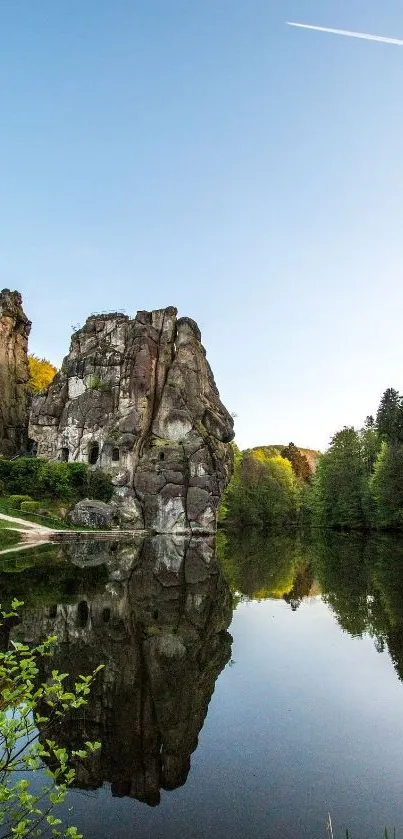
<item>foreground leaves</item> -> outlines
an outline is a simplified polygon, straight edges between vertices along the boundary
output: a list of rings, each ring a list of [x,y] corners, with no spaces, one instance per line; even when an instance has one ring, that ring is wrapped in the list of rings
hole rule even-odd
[[[52,811],[64,801],[70,786],[74,783],[76,772],[73,764],[75,759],[83,760],[91,753],[100,748],[101,743],[85,741],[81,748],[69,751],[46,736],[56,721],[72,711],[85,705],[93,682],[102,665],[88,676],[80,676],[78,681],[67,688],[68,674],[54,669],[49,680],[44,683],[40,680],[40,666],[41,659],[52,655],[57,636],[49,636],[40,644],[32,647],[18,642],[11,642],[9,649],[0,652],[0,831],[1,839],[39,836],[46,832],[56,837],[68,837],[72,839],[80,839],[81,835],[74,826],[63,827],[62,821]],[[23,605],[21,601],[14,600],[9,611],[0,611],[1,623],[16,618],[18,609]],[[44,769],[48,779],[38,791],[31,789],[32,774]]]

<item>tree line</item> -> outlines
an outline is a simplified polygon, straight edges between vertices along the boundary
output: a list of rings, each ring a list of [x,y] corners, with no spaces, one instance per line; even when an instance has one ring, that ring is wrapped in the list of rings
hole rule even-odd
[[[403,397],[394,388],[388,388],[383,394],[375,418],[369,415],[361,429],[346,426],[335,434],[326,453],[320,457],[318,465],[308,498],[309,515],[314,525],[323,525],[337,529],[358,530],[384,529],[397,530],[403,529]]]
[[[362,428],[347,426],[335,433],[326,452],[318,456],[316,468],[313,472],[305,455],[292,443],[283,448],[267,446],[241,452],[234,446],[234,475],[225,493],[219,515],[219,522],[233,529],[252,527],[265,531],[300,525],[308,525],[344,530],[403,530],[403,397],[394,388],[388,388],[383,394],[375,417],[368,415]]]

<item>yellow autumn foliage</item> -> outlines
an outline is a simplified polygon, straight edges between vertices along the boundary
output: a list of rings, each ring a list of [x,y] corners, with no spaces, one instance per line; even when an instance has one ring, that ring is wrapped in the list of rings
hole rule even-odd
[[[29,355],[28,359],[30,375],[30,388],[33,393],[37,393],[49,387],[57,371],[55,367],[46,359],[41,359],[34,355]]]

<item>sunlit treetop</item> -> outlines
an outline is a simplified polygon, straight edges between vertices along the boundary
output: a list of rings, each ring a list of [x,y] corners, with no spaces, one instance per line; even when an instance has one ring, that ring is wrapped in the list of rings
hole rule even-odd
[[[30,377],[30,388],[33,393],[37,393],[48,388],[53,380],[57,370],[47,359],[41,359],[34,355],[29,355],[28,358]]]

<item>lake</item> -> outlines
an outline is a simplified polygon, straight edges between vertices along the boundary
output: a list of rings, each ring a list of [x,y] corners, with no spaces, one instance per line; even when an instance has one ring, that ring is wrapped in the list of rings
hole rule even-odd
[[[101,750],[77,765],[77,788],[70,792],[65,814],[89,839],[177,839],[261,839],[318,839],[326,836],[327,813],[331,814],[335,839],[349,830],[351,839],[382,839],[385,826],[403,836],[403,540],[388,535],[369,538],[333,534],[309,540],[293,535],[262,538],[255,533],[238,540],[218,533],[217,550],[212,539],[188,540],[158,536],[145,541],[69,543],[1,556],[0,595],[4,605],[14,596],[24,600],[20,624],[12,629],[12,638],[34,643],[50,632],[59,635],[54,658],[43,663],[43,679],[56,667],[77,677],[104,662],[87,706],[53,732],[60,742],[76,748],[82,738],[102,741]]]

